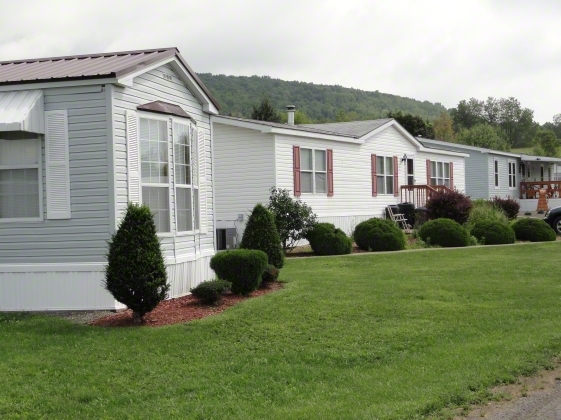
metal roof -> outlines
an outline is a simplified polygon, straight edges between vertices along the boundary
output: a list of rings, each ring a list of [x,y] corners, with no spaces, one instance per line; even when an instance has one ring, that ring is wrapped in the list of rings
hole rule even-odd
[[[22,90],[24,91],[0,92],[0,131],[4,132],[9,131],[23,131],[44,134],[44,113],[43,94],[42,90]]]
[[[196,121],[188,114],[184,111],[182,107],[169,103],[161,101],[152,102],[137,106],[137,109],[146,111],[159,113],[169,115],[174,115],[185,118],[190,119],[194,122]]]
[[[313,124],[307,124],[299,125],[299,127],[314,128],[319,129],[340,135],[351,136],[355,138],[359,138],[371,132],[392,120],[390,117],[386,119],[368,120],[363,121],[341,122],[335,123]]]
[[[0,61],[0,85],[11,85],[15,84],[72,80],[113,77],[121,77],[139,70],[145,67],[170,57],[175,56],[199,85],[218,110],[220,108],[217,102],[196,74],[185,61],[176,47],[155,49],[106,53],[18,60],[10,61]]]
[[[494,154],[507,156],[512,157],[520,157],[520,154],[511,153],[507,152],[473,146],[465,145],[463,144],[446,142],[438,140],[427,139],[419,137],[417,139],[426,147],[430,147],[432,146],[436,148],[449,150],[458,149],[463,149],[469,151],[471,150],[480,152],[486,154]]]

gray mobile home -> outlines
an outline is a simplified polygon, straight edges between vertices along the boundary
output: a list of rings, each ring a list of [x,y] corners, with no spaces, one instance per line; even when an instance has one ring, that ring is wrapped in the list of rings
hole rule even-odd
[[[210,116],[218,113],[218,105],[206,88],[175,48],[162,49],[0,62],[0,310],[58,310],[113,309],[121,307],[103,287],[104,269],[106,263],[107,241],[118,225],[128,201],[145,203],[152,209],[166,259],[172,297],[186,294],[192,286],[213,276],[208,262],[214,253],[214,223],[210,126]]]

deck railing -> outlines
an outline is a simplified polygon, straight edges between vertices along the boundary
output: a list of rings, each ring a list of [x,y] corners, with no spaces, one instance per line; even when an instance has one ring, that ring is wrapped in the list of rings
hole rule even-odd
[[[543,188],[546,192],[547,197],[552,198],[557,198],[561,197],[561,181],[538,181],[526,182],[522,181],[524,182],[520,182],[520,199],[537,199],[539,196],[539,190]]]
[[[446,191],[450,192],[452,190],[444,185],[436,185],[432,186],[426,185],[403,185],[400,187],[401,197],[401,202],[409,202],[414,203],[415,207],[424,207],[426,203],[430,196],[438,191]]]

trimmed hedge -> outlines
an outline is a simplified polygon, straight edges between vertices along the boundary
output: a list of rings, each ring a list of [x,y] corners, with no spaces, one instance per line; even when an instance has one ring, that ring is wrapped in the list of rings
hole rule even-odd
[[[227,290],[231,288],[231,283],[224,280],[217,279],[217,280],[206,281],[201,283],[196,287],[191,289],[190,292],[197,298],[202,302],[206,304],[214,304],[218,302],[221,298],[223,293]]]
[[[309,241],[311,247],[315,254],[320,255],[339,255],[350,254],[352,251],[352,241],[342,230],[337,228],[332,223],[317,223],[314,227],[307,235],[306,239]]]
[[[390,219],[371,218],[358,224],[355,229],[353,234],[354,240],[359,248],[366,251],[393,251],[405,249],[406,240],[405,235]]]
[[[556,241],[556,233],[546,222],[540,219],[532,218],[522,218],[516,220],[512,225],[512,227],[518,240],[534,242],[551,241]]]
[[[515,242],[515,234],[513,229],[507,224],[492,220],[483,220],[476,222],[470,232],[472,236],[476,237],[479,243],[486,245],[507,244],[511,244]]]
[[[280,269],[284,263],[284,255],[279,234],[275,225],[273,214],[262,205],[258,203],[254,208],[249,218],[240,244],[240,248],[247,249],[252,249],[264,251],[268,257],[268,263],[273,265]]]
[[[470,245],[470,236],[465,228],[454,220],[443,218],[432,220],[427,222],[419,229],[418,234],[422,240],[430,245],[435,245],[443,247],[462,247]]]
[[[231,291],[236,294],[248,295],[252,292],[257,289],[262,279],[262,274],[268,263],[267,254],[259,250],[238,249],[219,253],[212,257],[210,264],[211,269],[217,274],[218,278],[225,280],[231,283]]]

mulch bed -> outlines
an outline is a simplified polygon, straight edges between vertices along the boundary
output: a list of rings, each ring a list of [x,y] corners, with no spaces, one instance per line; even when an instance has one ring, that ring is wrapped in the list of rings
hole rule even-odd
[[[232,306],[246,299],[260,296],[281,289],[284,285],[279,282],[265,283],[248,297],[227,293],[217,305],[206,305],[199,302],[194,296],[190,295],[163,301],[152,311],[144,316],[144,323],[140,326],[147,326],[151,327],[181,323],[203,318],[220,313]],[[98,319],[90,323],[89,325],[107,327],[126,327],[137,326],[133,323],[132,316],[132,311],[126,310],[115,314]]]

